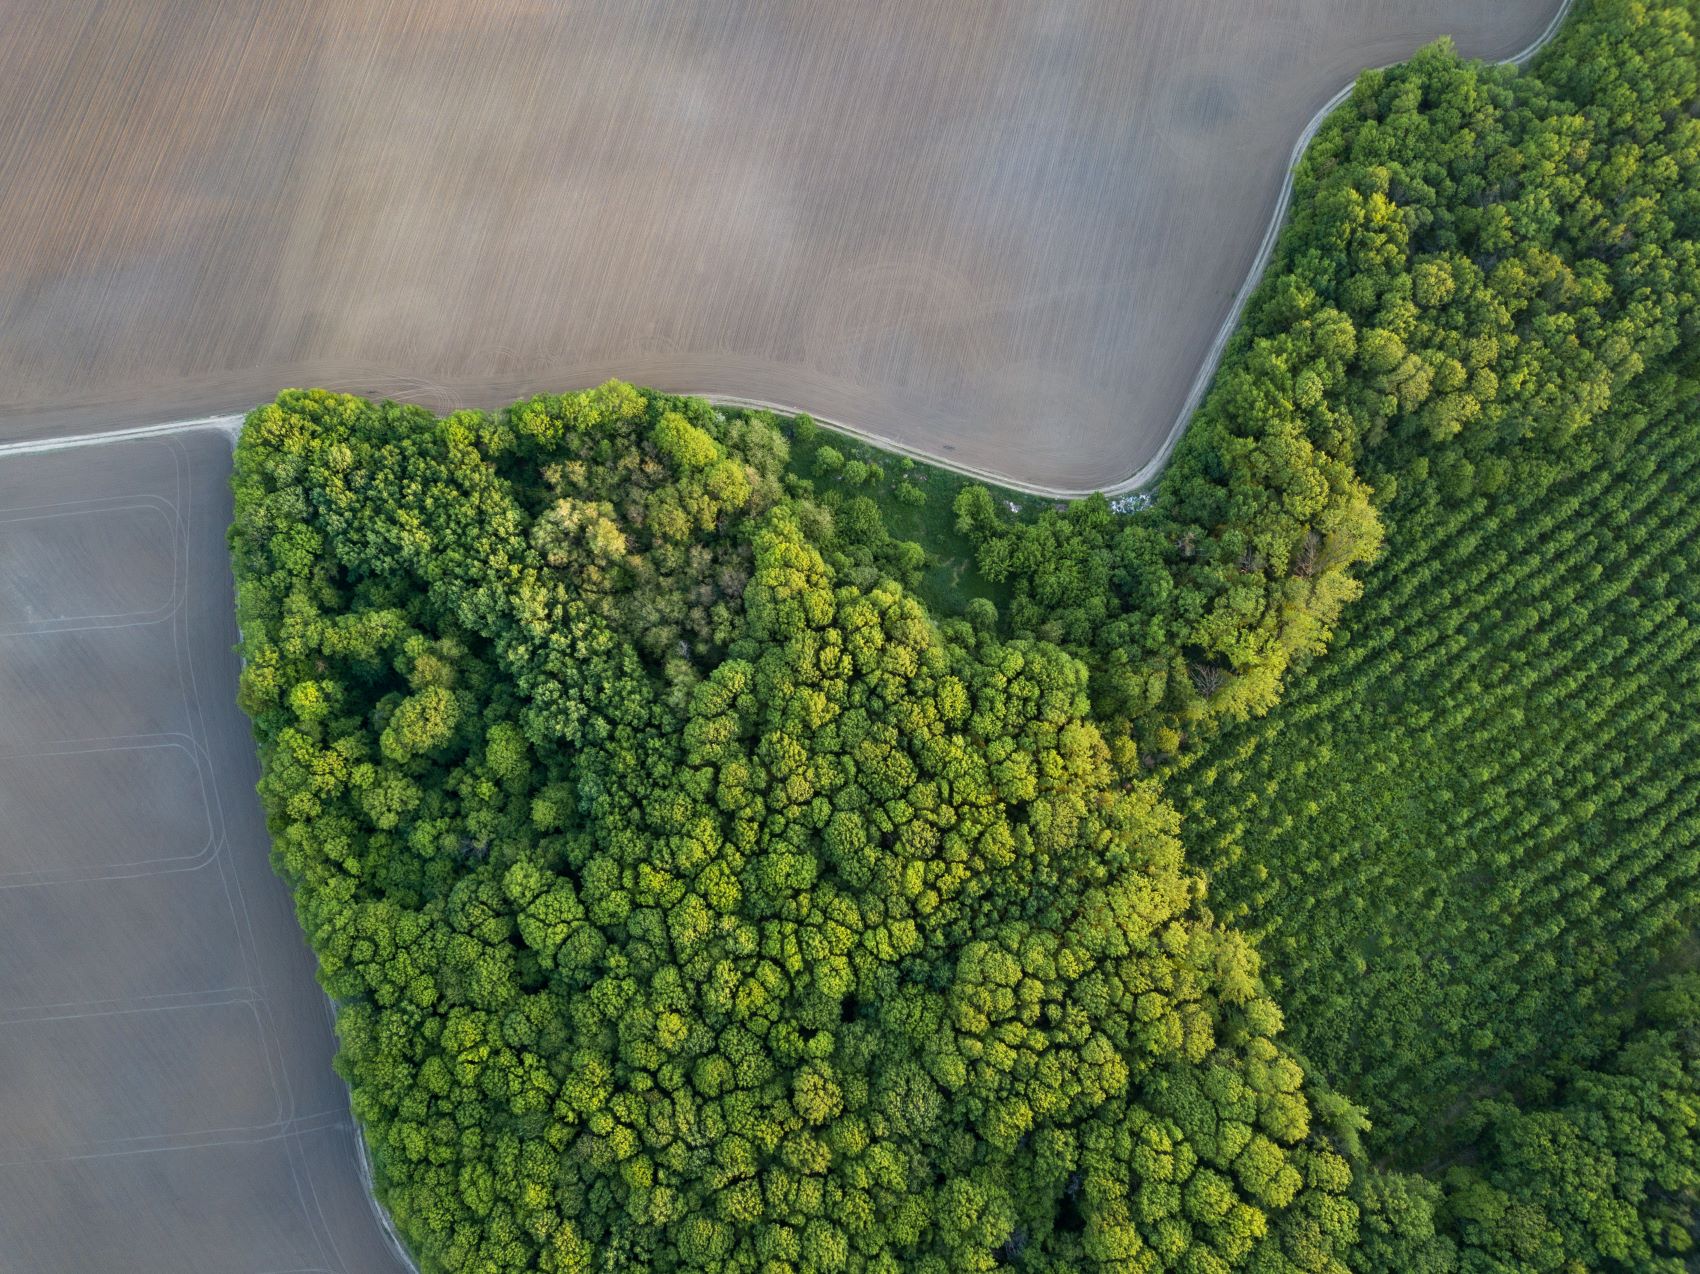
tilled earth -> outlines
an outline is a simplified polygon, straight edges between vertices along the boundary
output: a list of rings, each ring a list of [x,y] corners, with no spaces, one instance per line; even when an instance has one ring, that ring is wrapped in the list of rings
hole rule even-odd
[[[1114,484],[1157,454],[1264,235],[1295,139],[1313,111],[1354,74],[1450,32],[1467,55],[1509,56],[1541,32],[1559,0],[856,0],[543,0],[473,5],[463,0],[8,0],[0,62],[0,432],[14,436],[245,408],[289,385],[316,384],[450,405],[496,406],[524,390],[576,388],[612,375],[665,389],[766,399],[848,422],[899,443],[1029,484],[1079,488]]]
[[[230,514],[230,440],[218,431],[0,458],[0,983],[0,1271],[48,1274],[379,1273],[402,1270],[360,1181],[347,1090],[332,1069],[328,1012],[283,884],[270,871],[249,728],[236,707],[232,585],[223,541]]]

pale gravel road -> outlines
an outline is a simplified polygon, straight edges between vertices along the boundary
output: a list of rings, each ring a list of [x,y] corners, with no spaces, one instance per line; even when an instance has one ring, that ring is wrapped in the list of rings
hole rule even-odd
[[[1074,500],[1100,492],[1112,498],[1139,492],[1155,483],[1195,410],[1202,404],[1225,350],[1270,259],[1289,210],[1299,161],[1331,113],[1350,97],[1356,81],[1354,77],[1316,111],[1293,146],[1281,191],[1255,258],[1199,368],[1184,400],[1158,451],[1129,475],[1086,487],[1068,488],[1032,485],[1015,476],[957,462],[949,457],[915,447],[855,423],[818,417],[819,422],[882,448],[962,474],[1035,496]],[[1563,0],[1545,30],[1525,48],[1501,62],[1507,65],[1526,66],[1555,36],[1577,0]],[[731,405],[773,410],[790,416],[810,410],[806,407],[755,399],[708,395]]]

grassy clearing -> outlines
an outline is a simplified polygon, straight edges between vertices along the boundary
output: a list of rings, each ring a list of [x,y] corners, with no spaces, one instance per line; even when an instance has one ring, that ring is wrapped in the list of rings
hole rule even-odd
[[[927,555],[916,592],[936,615],[959,615],[971,599],[984,597],[1006,614],[1011,597],[1009,585],[989,582],[975,567],[973,542],[957,528],[953,506],[958,494],[967,487],[985,485],[999,506],[1019,521],[1030,521],[1045,510],[1062,508],[1064,503],[981,482],[911,458],[894,454],[802,415],[776,418],[792,444],[787,473],[810,488],[823,505],[840,509],[860,495],[872,501],[890,535],[897,540],[918,543]]]

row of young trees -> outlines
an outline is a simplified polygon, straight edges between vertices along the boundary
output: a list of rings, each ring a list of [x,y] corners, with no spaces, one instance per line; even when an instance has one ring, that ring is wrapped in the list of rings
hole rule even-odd
[[[1453,499],[1546,482],[1579,458],[1605,456],[1618,437],[1689,393],[1698,331],[1697,156],[1695,18],[1692,4],[1599,0],[1582,6],[1533,74],[1463,62],[1440,43],[1400,67],[1366,74],[1308,151],[1296,176],[1292,218],[1202,408],[1188,428],[1148,508],[1124,518],[1096,498],[1022,525],[1001,517],[989,496],[969,491],[957,502],[961,527],[978,540],[981,570],[1014,589],[1014,629],[1063,643],[1092,667],[1094,707],[1121,760],[1158,764],[1183,752],[1211,720],[1256,714],[1274,703],[1286,668],[1322,649],[1343,605],[1357,594],[1354,571],[1380,549],[1382,509],[1401,492],[1434,488]]]
[[[1350,619],[1350,639],[1312,670],[1265,720],[1228,729],[1174,785],[1192,862],[1209,874],[1218,911],[1252,928],[1273,968],[1297,1048],[1374,1112],[1384,1145],[1420,1162],[1435,1130],[1434,1113],[1587,1039],[1587,1023],[1626,995],[1654,957],[1700,908],[1700,413],[1648,428],[1616,459],[1539,493],[1513,488],[1488,501],[1394,506],[1389,550]]]

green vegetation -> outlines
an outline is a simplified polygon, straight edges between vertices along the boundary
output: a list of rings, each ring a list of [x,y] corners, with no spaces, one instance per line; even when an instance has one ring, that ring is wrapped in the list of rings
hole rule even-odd
[[[926,463],[886,453],[854,438],[820,428],[806,415],[781,423],[791,442],[790,473],[808,483],[792,487],[833,512],[839,538],[859,532],[870,550],[884,536],[917,546],[910,560],[925,559],[919,570],[900,574],[903,564],[884,554],[881,563],[936,615],[960,615],[975,598],[984,598],[1002,611],[1009,605],[1009,589],[991,582],[975,568],[975,543],[958,528],[954,506],[963,491],[977,487],[974,481]],[[986,492],[1003,514],[1024,521],[1058,504],[1011,490],[991,488]]]
[[[1692,1267],[1696,1199],[1700,1194],[1700,1129],[1695,1118],[1700,1085],[1700,978],[1692,973],[1650,986],[1638,1020],[1622,1025],[1622,1040],[1590,1069],[1568,1069],[1558,1074],[1553,1098],[1521,1109],[1499,1100],[1476,1104],[1468,1119],[1473,1149],[1468,1161],[1446,1169],[1438,1184],[1409,1176],[1371,1175],[1364,1184],[1365,1216],[1356,1268],[1398,1274],[1450,1271],[1637,1271],[1646,1274],[1683,1274]]]
[[[1185,813],[1189,860],[1209,874],[1216,907],[1256,933],[1289,1019],[1288,1037],[1318,1075],[1372,1112],[1371,1153],[1430,1172],[1450,1191],[1494,1137],[1487,1113],[1512,1100],[1540,1106],[1619,1047],[1612,1019],[1700,913],[1700,750],[1695,747],[1696,496],[1700,417],[1694,410],[1699,271],[1694,13],[1686,6],[1593,5],[1541,65],[1541,89],[1520,78],[1503,156],[1482,147],[1479,123],[1469,153],[1425,171],[1425,237],[1480,253],[1484,209],[1469,172],[1496,164],[1516,179],[1519,235],[1499,241],[1491,279],[1518,285],[1494,339],[1518,359],[1497,373],[1499,402],[1520,385],[1516,410],[1478,413],[1454,434],[1415,417],[1363,431],[1361,467],[1375,486],[1389,546],[1330,654],[1265,719],[1233,724],[1184,767],[1171,789]],[[1511,1268],[1670,1268],[1694,1243],[1683,1228],[1589,1248],[1553,1200],[1580,1207],[1581,1184],[1550,1191],[1551,1217],[1512,1228],[1465,1224],[1456,1199],[1442,1207],[1461,1252],[1481,1245]],[[1414,190],[1411,155],[1432,156],[1457,122],[1430,109],[1335,137],[1307,161],[1313,173],[1361,154],[1400,158],[1389,179]],[[1424,75],[1423,104],[1446,68],[1425,57],[1403,74]],[[1659,1212],[1657,1191],[1629,1192],[1617,1206]],[[1692,1227],[1693,1185],[1668,1187]],[[1399,102],[1399,75],[1377,86],[1382,102]],[[1311,197],[1305,216],[1322,230],[1321,198]],[[1343,297],[1368,272],[1341,273]],[[1425,1268],[1408,1254],[1384,1268]]]
[[[964,619],[938,624],[895,582],[853,583],[826,560],[847,554],[825,509],[784,492],[785,440],[764,421],[616,386],[450,418],[318,392],[290,392],[250,416],[237,452],[234,546],[245,665],[241,695],[259,736],[275,851],[340,1012],[340,1062],[373,1149],[383,1200],[429,1270],[970,1270],[1152,1267],[1324,1269],[1346,1249],[1355,1221],[1348,1165],[1313,1127],[1301,1070],[1272,1040],[1281,1023],[1245,941],[1214,926],[1182,861],[1173,814],[1148,783],[1120,780],[1087,713],[1084,668],[1054,646],[1000,639]]]
[[[340,1010],[341,1054],[389,1208],[428,1270],[1180,1270],[1678,1272],[1700,1235],[1700,986],[1681,953],[1700,878],[1694,659],[1700,459],[1700,67],[1697,0],[1593,0],[1529,74],[1462,63],[1444,46],[1363,80],[1303,161],[1292,220],[1213,387],[1148,508],[1120,516],[1101,499],[1009,517],[1007,498],[794,422],[610,386],[437,421],[421,410],[295,390],[251,415],[238,449],[234,546],[245,666],[241,696],[259,735],[275,854]]]
[[[1570,1048],[1585,1047],[1590,1018],[1628,996],[1659,952],[1700,909],[1700,414],[1646,426],[1616,456],[1548,489],[1518,483],[1488,499],[1403,498],[1389,509],[1389,551],[1350,617],[1350,639],[1296,683],[1268,718],[1226,731],[1177,785],[1191,861],[1209,874],[1216,907],[1252,928],[1275,971],[1293,1042],[1322,1073],[1373,1111],[1387,1150],[1416,1163],[1432,1151],[1435,1113]]]
[[[1258,713],[1273,704],[1288,666],[1321,650],[1343,604],[1358,591],[1351,570],[1376,554],[1382,535],[1375,506],[1431,486],[1450,499],[1547,486],[1561,467],[1603,455],[1645,419],[1683,400],[1696,345],[1697,220],[1694,20],[1690,4],[1601,3],[1585,5],[1533,75],[1461,62],[1443,44],[1390,71],[1367,73],[1306,154],[1296,182],[1293,219],[1225,357],[1211,393],[1178,448],[1148,510],[1120,519],[1098,498],[1014,528],[996,518],[990,500],[969,492],[959,510],[987,575],[1012,587],[1014,628],[1058,641],[1090,662],[1095,710],[1123,760],[1163,761],[1182,751],[1209,721]]]
[[[1622,1046],[1614,1017],[1700,914],[1700,754],[1694,653],[1700,496],[1696,353],[1700,346],[1700,162],[1695,5],[1587,4],[1532,76],[1462,65],[1440,47],[1393,71],[1368,75],[1304,160],[1291,225],[1207,401],[1147,513],[1118,519],[1096,501],[1012,529],[963,499],[987,572],[1012,586],[1015,632],[1060,641],[1089,663],[1099,723],[1147,766],[1169,769],[1191,863],[1207,875],[1217,913],[1254,934],[1306,1069],[1368,1112],[1363,1157],[1427,1170],[1434,1184],[1360,1172],[1365,1236],[1385,1230],[1392,1198],[1431,1218],[1435,1250],[1367,1245],[1364,1269],[1673,1269],[1694,1244],[1693,1144],[1672,1140],[1669,1184],[1646,1190],[1619,1173],[1615,1244],[1564,1220],[1597,1185],[1526,1186],[1515,1222],[1471,1224],[1463,1183],[1519,1101],[1540,1109]],[[1367,573],[1368,597],[1339,617],[1350,565],[1373,546],[1384,524],[1387,555]],[[1275,678],[1316,651],[1331,627],[1336,651],[1292,682],[1274,710]],[[1692,1072],[1679,1072],[1672,1101],[1693,1120]],[[1330,510],[1349,536],[1322,530]]]

